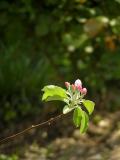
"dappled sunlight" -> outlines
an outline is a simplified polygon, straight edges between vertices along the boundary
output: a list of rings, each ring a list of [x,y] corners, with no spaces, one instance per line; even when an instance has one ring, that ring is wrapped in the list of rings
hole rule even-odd
[[[120,160],[120,97],[120,8],[120,0],[54,0],[41,0],[37,1],[31,0],[1,0],[0,3],[0,132],[0,160]]]

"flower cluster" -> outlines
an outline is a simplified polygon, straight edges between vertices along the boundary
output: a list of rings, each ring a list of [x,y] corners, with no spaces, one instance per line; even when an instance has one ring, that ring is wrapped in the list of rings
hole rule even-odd
[[[77,79],[74,84],[70,84],[69,82],[65,82],[65,87],[66,85],[67,89],[72,89],[72,91],[79,91],[82,95],[86,95],[87,93],[87,89],[86,88],[82,88],[82,83],[80,79]]]
[[[67,89],[64,89],[58,86],[54,85],[49,85],[45,86],[42,90],[44,93],[42,99],[43,100],[48,101],[59,100],[65,102],[65,105],[63,109],[63,114],[66,114],[72,111],[73,111],[73,121],[76,127],[80,127],[80,133],[84,133],[88,127],[89,117],[89,115],[91,115],[94,109],[95,103],[89,100],[84,99],[84,97],[87,93],[87,89],[83,87],[82,88],[82,83],[80,79],[77,79],[74,84],[70,84],[69,82],[65,82],[65,85]]]

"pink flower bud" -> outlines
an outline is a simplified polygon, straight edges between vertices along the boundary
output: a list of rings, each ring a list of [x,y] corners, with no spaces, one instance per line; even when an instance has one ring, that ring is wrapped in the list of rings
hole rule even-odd
[[[75,82],[75,86],[78,87],[78,86],[82,87],[82,83],[80,79],[77,79]]]
[[[68,89],[70,85],[70,83],[69,82],[65,82],[65,85]]]
[[[73,91],[75,91],[76,87],[73,83],[71,86]]]
[[[77,86],[78,91],[80,91],[81,93],[82,87],[83,86]]]
[[[85,88],[84,87],[81,91],[82,94],[86,95],[87,93],[87,89]]]
[[[77,79],[75,82],[75,85],[78,90],[81,91],[82,87],[82,83],[81,80]]]

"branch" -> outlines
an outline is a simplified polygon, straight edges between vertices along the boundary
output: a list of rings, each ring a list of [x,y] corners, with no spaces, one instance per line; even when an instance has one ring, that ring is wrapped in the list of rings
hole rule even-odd
[[[17,133],[7,137],[0,140],[0,144],[5,142],[8,141],[9,141],[21,135],[26,133],[30,130],[35,128],[44,126],[45,125],[49,125],[53,122],[62,117],[64,114],[61,114],[53,118],[51,118],[48,120],[44,122],[34,125],[32,125],[32,126],[25,129],[20,132]]]

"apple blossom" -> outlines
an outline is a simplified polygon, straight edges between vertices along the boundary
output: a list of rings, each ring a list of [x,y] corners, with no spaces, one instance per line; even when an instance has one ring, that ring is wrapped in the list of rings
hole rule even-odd
[[[71,86],[73,91],[77,90],[76,89],[76,87],[73,83]]]
[[[80,95],[84,95],[83,96],[87,94],[87,89],[86,88],[82,88],[82,83],[80,79],[77,79],[74,84],[71,85],[69,82],[65,82],[65,86],[69,89],[68,90],[70,89],[72,92],[80,91],[78,92],[82,94]]]
[[[82,94],[86,95],[87,93],[87,89],[85,88],[84,87],[81,91]]]
[[[73,115],[73,121],[76,127],[80,127],[80,133],[82,133],[86,132],[87,126],[88,128],[89,115],[91,115],[94,109],[95,103],[89,100],[84,99],[84,97],[87,93],[87,89],[83,87],[82,88],[82,83],[80,79],[77,79],[74,84],[70,84],[69,82],[65,82],[65,85],[67,89],[64,89],[58,86],[52,85],[45,86],[42,90],[44,93],[42,99],[43,100],[48,101],[55,100],[59,100],[65,102],[66,104],[63,109],[63,114],[66,114],[74,110]],[[83,105],[86,109],[85,111],[82,107]]]
[[[78,87],[82,87],[82,83],[80,79],[77,79],[75,82],[75,86]]]
[[[70,85],[70,83],[69,82],[65,82],[65,85],[68,89]]]

